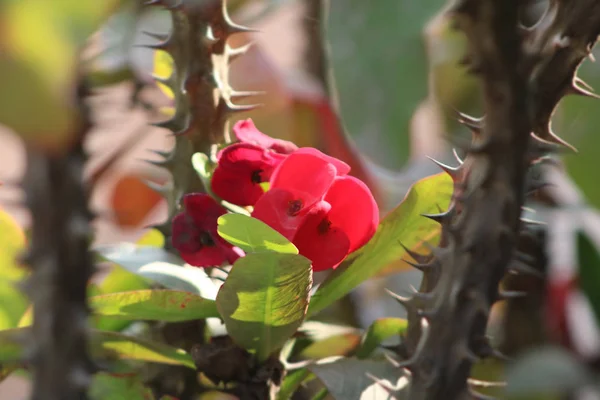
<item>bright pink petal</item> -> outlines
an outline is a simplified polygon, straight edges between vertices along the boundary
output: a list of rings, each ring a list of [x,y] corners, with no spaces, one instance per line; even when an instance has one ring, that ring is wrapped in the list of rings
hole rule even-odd
[[[336,169],[332,164],[315,155],[295,152],[289,155],[275,170],[271,178],[271,189],[283,189],[292,195],[293,199],[299,201],[302,210],[309,208],[318,201],[321,200],[335,179]]]
[[[183,202],[186,214],[187,214],[193,218],[195,224],[204,229],[210,229],[213,225],[216,226],[216,221],[218,217],[226,213],[226,209],[220,205],[209,195],[202,193],[192,193],[190,194],[186,194],[183,198]]]
[[[313,271],[319,271],[334,268],[349,254],[350,242],[345,232],[334,225],[330,222],[327,216],[330,207],[326,202],[322,201],[317,204],[311,211],[293,239],[293,243],[297,246],[299,253],[312,261]]]
[[[329,219],[335,227],[345,232],[350,241],[350,252],[351,252],[361,247],[372,237],[376,230],[379,222],[379,210],[374,198],[367,186],[361,181],[356,178],[349,176],[337,177],[325,197],[325,201],[331,204],[331,210],[328,215]]]
[[[258,130],[251,119],[247,119],[239,121],[234,125],[233,130],[236,137],[240,142],[254,144],[265,149],[273,150],[274,152],[284,154],[289,154],[297,150],[297,146],[291,142],[272,138]]]
[[[295,153],[300,154],[308,154],[316,156],[325,161],[334,165],[336,169],[336,175],[340,176],[347,175],[352,168],[346,163],[336,158],[330,156],[322,152],[315,148],[308,147],[304,147],[297,150]]]
[[[277,188],[272,188],[261,197],[255,205],[251,216],[260,220],[290,240],[293,238],[297,230],[306,217],[307,212],[302,210],[301,207],[297,208],[298,212],[290,212],[294,204],[299,204],[296,196],[292,193],[286,190]]]
[[[213,174],[211,182],[212,189],[217,196],[229,202],[242,206],[254,205],[263,194],[263,190],[258,183],[268,182],[275,168],[286,157],[266,150],[252,144],[244,143],[238,143],[227,147],[220,152],[218,165]]]

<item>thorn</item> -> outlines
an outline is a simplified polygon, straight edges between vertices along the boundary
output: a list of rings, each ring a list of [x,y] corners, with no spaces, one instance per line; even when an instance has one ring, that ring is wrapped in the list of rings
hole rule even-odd
[[[142,48],[154,50],[161,50],[165,51],[168,50],[168,47],[170,43],[168,41],[166,42],[161,42],[153,44],[135,44],[131,47],[138,48]]]
[[[468,115],[457,110],[454,111],[458,114],[457,117],[458,122],[468,127],[472,131],[474,135],[478,136],[480,134],[483,127],[484,117],[476,118]]]
[[[506,386],[506,382],[496,382],[480,380],[472,378],[468,378],[468,384],[474,387],[485,388],[489,388],[504,387]]]
[[[161,0],[148,0],[144,3],[142,4],[145,6],[164,6],[163,1]]]
[[[264,104],[237,105],[232,103],[226,99],[224,99],[223,106],[224,107],[226,112],[230,113],[237,112],[245,112],[252,111],[256,109],[264,106]]]
[[[543,278],[543,273],[526,263],[522,261],[518,260],[513,260],[509,266],[509,272],[520,274],[529,275],[534,276],[539,278]]]
[[[411,298],[405,297],[395,293],[388,289],[384,289],[388,295],[389,295],[397,301],[405,308],[408,310],[411,304],[412,299]]]
[[[453,148],[452,151],[455,158],[460,165],[462,165],[464,162],[464,160],[460,158],[456,149],[457,148]]]
[[[160,33],[156,33],[143,30],[142,33],[154,39],[158,40],[162,42],[166,41],[170,38],[170,34]]]
[[[569,93],[582,96],[589,97],[597,99],[600,99],[600,95],[596,94],[590,86],[581,79],[576,76],[573,80],[572,84],[569,89]]]
[[[525,218],[520,218],[521,222],[528,225],[539,226],[545,226],[548,224],[545,222],[541,221],[537,221]]]
[[[252,96],[262,96],[266,95],[266,91],[231,91],[228,95],[231,100],[235,99],[236,100],[242,100]]]
[[[136,160],[147,163],[154,166],[162,168],[165,168],[171,163],[167,160],[155,160],[143,159],[139,158]]]
[[[446,212],[442,213],[434,214],[419,214],[423,217],[429,218],[430,219],[440,224],[444,224],[443,223],[447,218],[450,215]]]
[[[428,264],[422,264],[416,263],[406,260],[404,260],[407,264],[418,270],[422,272],[424,272],[428,271],[432,269],[432,265]]]
[[[480,393],[472,389],[469,389],[470,393],[474,400],[499,400],[495,397],[491,396]]]
[[[236,59],[240,56],[243,55],[248,52],[251,47],[256,43],[252,41],[244,45],[234,48],[233,48],[227,45],[225,53],[227,56],[229,63],[233,62]]]
[[[179,131],[178,125],[178,121],[173,118],[164,121],[151,123],[149,124],[151,125],[159,128],[163,128],[171,130],[172,132],[176,132]]]
[[[165,6],[171,10],[175,10],[181,8],[182,8],[184,1],[182,0],[176,0],[173,4]]]
[[[143,180],[143,181],[149,188],[162,195],[163,195],[169,192],[170,188],[166,185],[162,185],[152,181],[148,180]]]
[[[543,133],[547,136],[543,138],[536,134],[532,132],[531,135],[535,137],[538,141],[552,144],[552,143],[560,145],[568,148],[577,153],[579,151],[575,147],[558,136],[552,132],[550,128],[548,127],[547,131]]]
[[[591,62],[596,62],[596,60],[594,54],[590,51],[588,54],[588,58],[589,58]]]
[[[400,242],[399,243],[401,246],[411,258],[420,264],[425,264],[431,261],[433,257],[432,256],[431,254],[426,254],[428,255],[421,254],[409,249]]]
[[[390,354],[386,353],[383,354],[387,361],[392,365],[397,368],[399,367],[400,363],[401,362],[393,358]]]
[[[225,33],[226,37],[227,37],[236,33],[256,33],[260,32],[259,30],[239,25],[232,21],[228,13],[227,5],[228,1],[226,0],[222,0],[221,18],[225,28]]]
[[[426,156],[443,170],[451,176],[454,181],[458,179],[460,172],[460,168],[457,168],[451,167],[439,161],[438,161],[431,157]]]
[[[519,291],[508,291],[500,290],[498,293],[498,299],[503,300],[507,300],[519,298],[523,298],[523,297],[527,296],[527,292]]]
[[[397,384],[396,386],[392,385],[387,381],[382,380],[376,377],[367,371],[365,374],[368,378],[372,380],[390,394],[392,394],[395,392],[399,391],[404,388],[403,387],[402,382],[398,383]]]

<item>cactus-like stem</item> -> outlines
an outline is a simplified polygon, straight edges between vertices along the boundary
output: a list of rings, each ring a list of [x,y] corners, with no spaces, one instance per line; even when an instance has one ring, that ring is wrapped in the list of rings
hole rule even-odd
[[[236,57],[245,52],[246,48],[232,49],[227,44],[228,38],[235,33],[251,31],[232,22],[227,13],[226,1],[216,1],[198,2],[178,0],[153,1],[148,4],[162,6],[170,10],[173,29],[160,43],[149,47],[169,53],[174,60],[175,70],[171,77],[161,82],[173,90],[175,98],[175,114],[168,120],[155,125],[172,130],[175,137],[175,145],[170,153],[165,154],[161,163],[172,175],[172,184],[160,191],[167,199],[169,212],[167,220],[157,228],[169,238],[171,228],[170,221],[179,210],[181,198],[187,193],[205,191],[201,182],[191,164],[191,158],[194,153],[199,152],[209,155],[213,145],[229,141],[227,119],[233,112],[251,110],[257,106],[236,105],[235,100],[244,95],[233,90],[228,83],[228,64]]]
[[[457,169],[441,166],[453,177],[455,184],[454,199],[447,213],[429,217],[443,224],[441,244],[427,257],[414,256],[425,275],[420,290],[411,298],[398,298],[408,311],[409,329],[401,350],[404,360],[397,366],[407,369],[411,374],[410,399],[467,399],[475,396],[467,383],[472,364],[482,357],[498,355],[486,340],[485,331],[490,308],[495,301],[508,298],[510,294],[497,291],[500,281],[517,260],[513,257],[522,227],[520,212],[524,199],[528,165],[540,154],[553,149],[552,144],[567,145],[550,130],[550,118],[560,99],[568,93],[591,95],[581,87],[581,83],[575,76],[578,67],[596,42],[600,28],[600,4],[594,0],[577,2],[553,0],[541,20],[530,29],[518,25],[519,2],[515,0],[460,0],[452,7],[457,23],[466,33],[472,51],[469,60],[470,70],[481,77],[486,120],[461,115],[460,120],[473,131],[473,138],[468,155]],[[528,270],[518,263],[516,267],[521,272]]]
[[[23,182],[23,187],[32,219],[30,247],[25,259],[32,269],[32,274],[25,286],[33,305],[34,317],[28,357],[33,370],[33,400],[79,400],[87,398],[86,392],[95,368],[87,351],[88,335],[88,308],[86,300],[86,288],[94,269],[93,258],[89,249],[92,233],[90,222],[93,216],[88,207],[88,195],[83,176],[84,165],[87,159],[83,146],[83,139],[91,127],[88,111],[83,103],[86,90],[82,84],[78,96],[82,111],[81,118],[75,140],[70,149],[60,155],[50,154],[33,147],[27,146],[27,167]]]

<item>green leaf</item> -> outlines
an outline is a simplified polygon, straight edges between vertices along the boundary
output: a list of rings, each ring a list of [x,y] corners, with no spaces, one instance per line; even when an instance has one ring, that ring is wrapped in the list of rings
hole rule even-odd
[[[397,318],[382,318],[373,322],[363,337],[361,345],[356,354],[357,358],[362,359],[367,357],[384,341],[389,338],[396,336],[398,337],[406,331],[407,327],[407,322],[405,319]]]
[[[215,302],[188,292],[169,290],[139,290],[133,291],[104,294],[88,298],[94,314],[133,320],[150,320],[172,322],[188,321],[213,317],[219,317]]]
[[[17,258],[21,252],[25,250],[26,243],[25,234],[19,225],[10,214],[0,208],[0,329],[7,329],[17,327],[19,320],[27,308],[27,299],[17,287],[18,282],[22,280],[27,274],[26,269],[17,263]]]
[[[194,363],[190,355],[182,350],[160,343],[125,335],[115,332],[92,330],[90,336],[90,348],[94,357],[102,359],[119,360],[131,360],[185,366],[195,370]],[[24,339],[31,334],[30,328],[26,327],[0,331],[0,363],[17,363],[23,358]]]
[[[308,367],[323,383],[327,388],[330,394],[337,400],[355,400],[378,399],[383,400],[401,398],[393,396],[379,384],[373,380],[373,377],[385,382],[392,387],[396,387],[400,384],[408,384],[406,378],[402,377],[401,372],[386,360],[359,360],[352,358],[344,358],[330,362],[329,358]]]
[[[524,354],[508,369],[506,379],[507,383],[506,392],[509,395],[528,396],[541,393],[554,394],[562,393],[585,386],[593,382],[593,378],[585,366],[576,359],[568,352],[563,349],[550,347],[533,349]]]
[[[239,247],[247,253],[272,252],[290,254],[298,254],[298,248],[282,235],[258,219],[239,214],[225,214],[218,218],[218,233],[224,239],[235,246]]]
[[[411,119],[419,104],[426,98],[428,91],[428,67],[423,35],[426,22],[446,4],[447,0],[382,0],[376,1],[348,0],[344,1],[331,1],[327,23],[326,36],[330,46],[331,60],[340,106],[340,111],[344,124],[367,156],[391,168],[400,168],[408,158],[410,149],[409,140],[409,131]]]
[[[583,292],[589,300],[595,315],[596,319],[600,324],[600,256],[597,249],[587,236],[582,232],[578,232],[577,239],[577,244],[579,264],[579,284]]]
[[[217,306],[226,326],[228,332],[239,345],[255,353],[259,360],[264,360],[271,354],[282,347],[288,338],[294,334],[305,318],[308,302],[309,293],[312,283],[312,268],[309,260],[300,255],[271,253],[249,254],[237,260],[217,296]]]
[[[200,268],[188,266],[182,266],[183,261],[163,249],[150,246],[138,246],[127,243],[99,247],[95,250],[105,259],[120,265],[129,271],[144,278],[154,281],[170,289],[184,291],[196,294],[208,299],[216,299],[217,288],[211,278]]]
[[[320,359],[335,356],[348,356],[358,347],[361,341],[361,336],[354,333],[344,333],[346,334],[335,335],[319,341],[317,341],[309,345],[300,352],[299,356],[303,359]]]
[[[104,373],[95,374],[89,389],[89,397],[93,400],[149,400],[154,398],[150,389],[144,387],[139,377],[135,375],[119,375]]]
[[[425,213],[438,213],[440,209],[446,209],[449,204],[453,186],[451,177],[444,172],[421,180],[412,186],[403,202],[386,216],[381,222],[374,236],[359,252],[356,256],[345,262],[332,273],[319,288],[311,300],[309,308],[309,315],[313,315],[340,299],[366,280],[374,276],[394,262],[399,260],[407,254],[404,247],[413,248],[426,239],[431,239],[433,233],[437,232],[439,228],[438,224],[421,215]]]
[[[309,382],[316,378],[314,374],[304,367],[300,369],[294,370],[287,373],[282,383],[279,391],[277,395],[277,400],[287,400],[291,399],[292,395],[297,391],[300,386]]]

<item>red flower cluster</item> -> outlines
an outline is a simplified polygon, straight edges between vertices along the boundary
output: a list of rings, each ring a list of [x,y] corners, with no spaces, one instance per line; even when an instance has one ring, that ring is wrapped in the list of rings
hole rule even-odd
[[[254,205],[252,216],[264,222],[294,243],[298,248],[300,253],[311,260],[315,271],[319,271],[337,267],[347,255],[361,247],[373,236],[379,221],[378,207],[368,187],[361,181],[348,175],[350,166],[313,148],[298,148],[291,142],[273,139],[258,131],[250,119],[236,123],[233,129],[239,142],[223,149],[218,155],[218,164],[212,178],[212,189],[220,198],[240,206]],[[201,266],[212,265],[199,251],[209,254],[208,248],[218,249],[221,262],[230,261],[234,253],[231,246],[226,246],[220,238],[216,238],[216,219],[225,212],[204,204],[204,210],[192,211],[186,202],[186,212],[197,217],[185,221],[194,221],[200,232],[208,232],[213,242],[202,246],[198,245],[198,238],[206,237],[191,230],[184,239],[175,239],[186,229],[174,229],[179,225],[183,226],[182,213],[173,220],[174,245],[181,252],[188,251],[186,261],[193,265]],[[265,193],[261,186],[262,182],[270,182],[270,189]],[[204,215],[202,225],[198,223],[200,215]],[[190,250],[195,256],[190,258]]]

